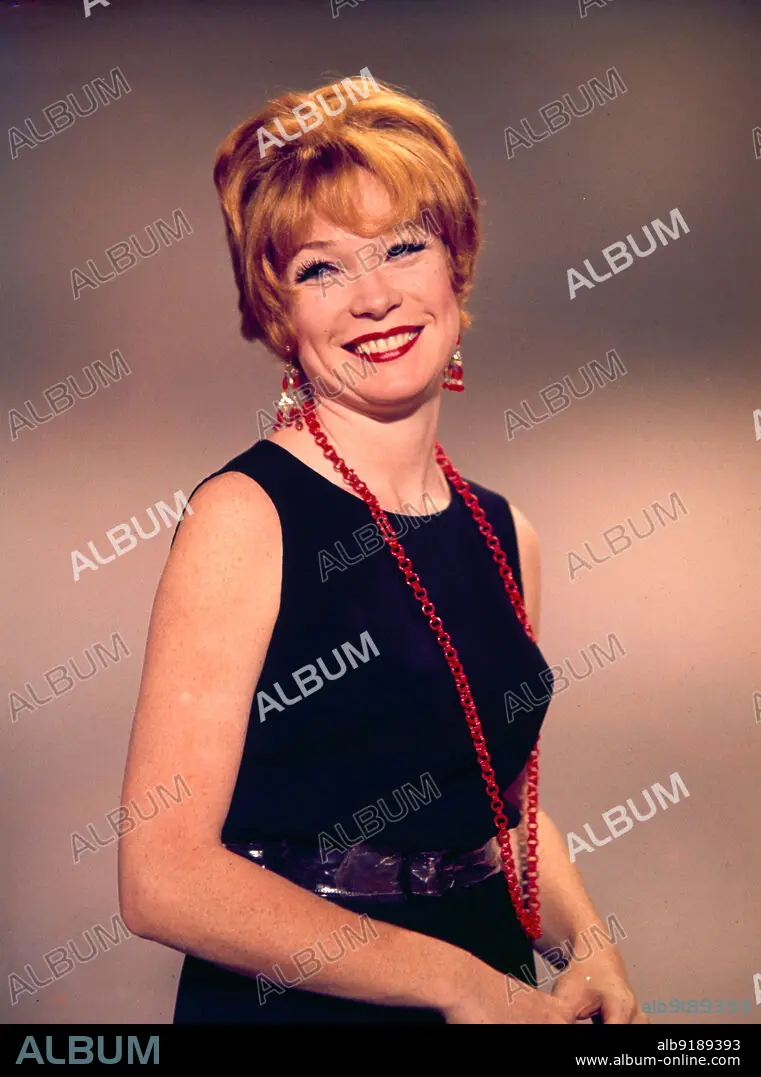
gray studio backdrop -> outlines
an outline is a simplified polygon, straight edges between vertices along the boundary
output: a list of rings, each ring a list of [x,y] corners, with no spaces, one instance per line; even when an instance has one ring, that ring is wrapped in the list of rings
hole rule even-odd
[[[3,862],[3,1021],[8,1022],[168,1022],[182,955],[129,935],[117,916],[117,836],[135,815],[118,802],[151,605],[181,501],[198,481],[258,438],[257,414],[278,398],[280,376],[271,357],[239,338],[234,287],[211,171],[215,148],[229,130],[275,94],[368,72],[430,102],[453,127],[485,203],[485,244],[472,301],[475,327],[463,339],[466,392],[444,399],[440,439],[464,475],[502,492],[528,516],[540,535],[543,558],[543,650],[559,681],[542,740],[541,801],[562,830],[602,916],[616,932],[639,997],[658,1021],[755,1022],[760,1012],[758,801],[761,710],[758,634],[761,390],[758,361],[761,115],[757,73],[761,19],[756,5],[738,3],[354,1],[68,2],[2,5],[5,255],[0,284],[3,333],[4,581]],[[164,789],[151,791],[160,810],[182,811],[183,777],[168,775]],[[507,699],[505,716],[520,714],[521,700]]]

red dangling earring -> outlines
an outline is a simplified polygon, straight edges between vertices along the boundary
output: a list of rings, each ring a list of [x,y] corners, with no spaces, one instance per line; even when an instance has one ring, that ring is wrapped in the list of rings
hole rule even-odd
[[[462,358],[459,346],[461,337],[458,337],[457,345],[448,365],[445,369],[442,384],[442,388],[459,392],[464,391],[462,362]]]
[[[300,369],[289,361],[286,361],[282,385],[282,391],[277,410],[275,424],[272,430],[278,430],[295,425],[297,430],[303,429],[303,412],[300,404],[298,391],[302,385],[302,378]]]

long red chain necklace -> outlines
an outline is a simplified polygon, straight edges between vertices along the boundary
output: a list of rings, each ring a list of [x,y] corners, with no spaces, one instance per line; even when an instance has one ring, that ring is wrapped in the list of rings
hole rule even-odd
[[[526,773],[527,834],[526,879],[527,901],[524,905],[515,866],[504,807],[468,680],[455,648],[407,555],[377,498],[331,446],[316,417],[314,401],[310,399],[304,402],[303,409],[292,408],[287,418],[278,410],[276,430],[296,420],[296,429],[302,429],[301,414],[313,438],[345,480],[364,500],[407,583],[412,589],[449,665],[469,728],[494,816],[505,878],[518,921],[528,937],[536,941],[541,935],[540,907],[538,877],[538,738],[529,756]],[[536,642],[519,590],[498,539],[475,495],[448,458],[440,444],[435,442],[435,459],[468,507],[493,556],[518,619],[531,640]],[[296,380],[291,388],[299,388]],[[284,390],[289,386],[284,378]]]

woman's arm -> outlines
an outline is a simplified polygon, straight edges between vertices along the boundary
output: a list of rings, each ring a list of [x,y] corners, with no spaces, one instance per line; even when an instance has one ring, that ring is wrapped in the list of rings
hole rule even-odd
[[[525,1019],[516,1009],[544,1014],[535,1020],[556,1020],[564,1007],[540,995],[507,1012],[503,977],[485,963],[446,942],[377,921],[361,923],[358,916],[223,848],[221,834],[238,772],[253,697],[279,608],[282,565],[282,538],[276,508],[258,484],[234,472],[209,479],[192,498],[193,513],[183,520],[166,564],[154,602],[122,796],[125,804],[179,774],[192,794],[173,810],[161,812],[122,837],[119,849],[120,907],[126,925],[136,934],[252,977],[260,972],[276,983],[276,964],[285,979],[313,992],[383,1004],[438,1008],[450,1020],[473,1020],[487,1012],[489,1020],[511,1022]],[[347,950],[344,957],[315,971],[307,950],[321,941],[331,956],[338,949],[332,933],[344,936],[347,925],[368,942]],[[463,993],[474,1001],[463,1009]]]
[[[553,994],[569,1004],[579,1020],[599,1011],[606,1023],[647,1023],[628,983],[626,969],[617,947],[608,934],[584,887],[580,873],[570,861],[565,840],[547,814],[540,811],[538,825],[539,853],[539,881],[542,910],[543,933],[536,947],[541,953],[570,944],[574,954],[587,953],[578,962],[573,960],[554,985]],[[589,941],[590,934],[594,941],[594,948]],[[550,960],[557,955],[547,955]]]
[[[624,969],[617,947],[610,941],[601,919],[586,891],[580,872],[570,861],[566,842],[549,816],[540,809],[538,814],[539,872],[543,932],[535,947],[542,955],[553,949],[572,948],[574,953],[582,952],[584,939],[593,927],[598,928],[606,937],[606,941],[599,944],[601,951],[608,954],[620,967],[623,975]],[[595,931],[595,938],[599,940],[599,932]]]

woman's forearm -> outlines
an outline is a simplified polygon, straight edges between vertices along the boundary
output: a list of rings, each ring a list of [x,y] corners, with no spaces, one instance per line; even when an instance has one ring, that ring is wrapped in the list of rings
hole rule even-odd
[[[583,932],[589,932],[592,927],[597,927],[604,931],[604,925],[587,892],[579,871],[569,859],[566,842],[548,815],[540,810],[538,815],[539,882],[543,934],[534,947],[542,954],[553,948],[561,948],[564,942],[576,943]],[[607,941],[604,945],[605,951],[618,958],[618,952],[614,944]]]
[[[252,977],[261,972],[268,980],[260,980],[260,1003],[289,987],[379,1004],[434,1008],[443,1013],[462,994],[463,986],[488,968],[470,954],[441,940],[354,914],[219,846],[198,851],[188,860],[163,865],[161,870],[126,856],[120,868],[120,892],[124,922],[136,934]]]

